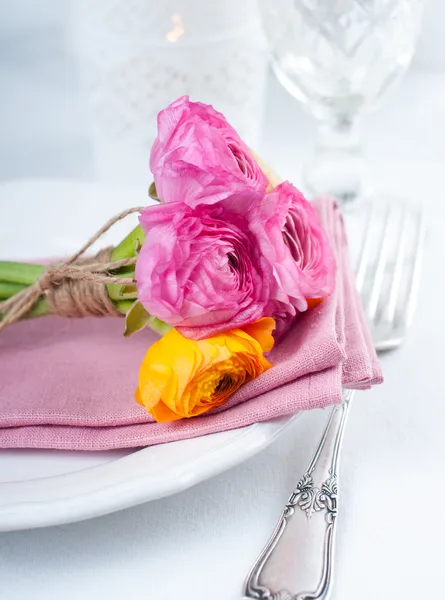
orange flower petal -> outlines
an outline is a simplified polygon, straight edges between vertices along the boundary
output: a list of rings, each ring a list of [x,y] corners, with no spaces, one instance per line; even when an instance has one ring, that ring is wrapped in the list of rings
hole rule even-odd
[[[325,298],[314,298],[312,299],[307,299],[308,309],[309,310],[315,307],[324,301]]]
[[[270,317],[265,317],[257,321],[241,328],[242,330],[259,342],[263,351],[266,352],[270,351],[274,345],[274,339],[272,334],[275,329],[275,320]]]
[[[151,414],[155,420],[155,421],[159,423],[170,422],[181,419],[182,415],[178,413],[173,411],[167,406],[162,402],[158,402],[151,410]]]
[[[268,360],[264,358],[263,352],[271,349],[273,345],[272,332],[275,326],[274,319],[265,318],[242,329],[235,329],[204,340],[196,341],[185,338],[174,329],[169,332],[151,346],[142,363],[139,375],[139,386],[134,398],[150,412],[157,422],[168,422],[183,418],[195,417],[223,404],[244,382],[256,377],[272,366]]]

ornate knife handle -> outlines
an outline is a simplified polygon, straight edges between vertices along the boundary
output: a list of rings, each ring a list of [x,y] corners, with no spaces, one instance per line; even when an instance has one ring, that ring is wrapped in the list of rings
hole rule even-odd
[[[353,394],[352,390],[344,390],[343,395],[343,404],[334,407],[312,461],[288,501],[271,537],[248,575],[244,588],[244,598],[258,600],[321,600],[327,598],[332,581],[334,544],[335,539],[338,493],[338,466],[342,439]]]

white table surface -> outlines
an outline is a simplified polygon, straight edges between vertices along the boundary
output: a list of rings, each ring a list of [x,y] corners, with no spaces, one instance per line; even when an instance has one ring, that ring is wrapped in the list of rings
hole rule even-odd
[[[445,536],[445,518],[442,506],[445,489],[445,451],[443,442],[445,417],[445,313],[443,309],[445,250],[445,75],[412,72],[377,113],[368,117],[364,127],[368,153],[375,163],[380,185],[398,194],[424,201],[430,218],[423,284],[416,320],[405,346],[383,359],[385,385],[357,396],[345,439],[341,469],[341,490],[334,600],[410,600],[442,596],[443,547]],[[0,535],[0,598],[7,600],[144,600],[153,598],[165,600],[226,600],[239,598],[244,577],[270,532],[288,496],[306,465],[328,414],[317,411],[304,415],[269,449],[235,469],[179,495],[91,521],[46,529]],[[88,133],[76,91],[59,56],[39,73],[24,44],[21,55],[0,63],[1,100],[0,105],[0,180],[31,177],[87,179],[94,177]],[[267,91],[262,153],[283,175],[298,182],[301,162],[309,151],[315,126],[271,76]],[[17,111],[17,106],[30,106],[24,99],[32,97],[34,110]]]

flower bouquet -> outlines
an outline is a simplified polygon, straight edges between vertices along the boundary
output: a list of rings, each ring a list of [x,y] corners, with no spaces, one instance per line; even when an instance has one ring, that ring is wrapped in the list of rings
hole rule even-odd
[[[239,137],[223,116],[210,106],[182,97],[162,111],[158,117],[158,134],[151,151],[150,166],[154,180],[148,193],[156,202],[144,207],[130,208],[112,219],[72,257],[65,261],[47,265],[0,262],[0,331],[22,319],[53,314],[67,317],[124,316],[123,335],[129,336],[149,327],[162,336],[149,347],[140,367],[135,399],[160,423],[198,416],[225,404],[235,391],[272,367],[267,355],[275,344],[280,344],[290,330],[297,328],[300,315],[325,300],[334,290],[336,266],[329,240],[314,208],[290,182],[280,182],[260,161]],[[140,223],[118,246],[104,249],[94,256],[85,256],[89,248],[116,222],[137,211]]]

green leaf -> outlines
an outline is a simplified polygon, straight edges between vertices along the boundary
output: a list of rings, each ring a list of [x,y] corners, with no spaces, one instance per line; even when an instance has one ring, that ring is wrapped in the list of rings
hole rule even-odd
[[[172,329],[172,327],[156,317],[150,316],[150,318],[148,322],[148,326],[154,331],[160,335],[162,336]]]
[[[149,187],[148,193],[149,197],[159,202],[160,202],[160,200],[157,194],[157,192],[156,187],[154,182],[153,181]]]
[[[111,260],[114,261],[137,256],[139,249],[145,238],[143,231],[140,225],[139,225],[129,233],[119,245],[114,248],[111,255]],[[122,286],[118,284],[107,284],[107,293],[110,298],[115,304],[123,299],[137,299],[137,291],[131,294],[126,292],[122,295]],[[134,277],[134,266],[129,266],[118,269],[115,273],[116,277]]]
[[[135,301],[131,307],[128,311],[125,318],[125,327],[124,336],[128,337],[137,332],[141,330],[146,326],[147,326],[151,316],[145,309],[139,301]]]
[[[111,255],[111,260],[113,261],[131,257],[136,256],[136,248],[143,244],[145,239],[145,235],[140,225],[139,225],[129,233],[114,249]]]
[[[127,312],[125,320],[126,322],[126,327],[123,336],[128,337],[147,326],[157,333],[163,335],[169,331],[171,327],[159,319],[150,315],[138,300],[132,304],[132,305]]]

